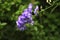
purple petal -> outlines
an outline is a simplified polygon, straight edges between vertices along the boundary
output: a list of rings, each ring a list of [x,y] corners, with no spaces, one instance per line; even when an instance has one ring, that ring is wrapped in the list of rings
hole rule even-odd
[[[19,28],[22,24],[23,26],[23,24],[17,21],[16,22],[16,23]]]
[[[33,15],[28,12],[26,12],[21,15],[24,16],[27,18],[31,18],[32,16]]]
[[[26,30],[26,26],[22,26],[18,29],[22,31]]]
[[[37,12],[39,9],[37,5],[34,11],[34,14],[37,15]]]
[[[21,18],[24,19],[26,18],[23,16],[19,16],[18,19],[20,22]]]
[[[30,9],[32,9],[32,3],[30,3],[28,7]]]

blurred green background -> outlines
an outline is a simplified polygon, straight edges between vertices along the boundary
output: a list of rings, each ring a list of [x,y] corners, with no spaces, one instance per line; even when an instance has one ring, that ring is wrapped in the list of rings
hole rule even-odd
[[[60,40],[60,0],[0,0],[0,40]],[[32,26],[28,24],[27,26],[27,30],[23,31],[21,31],[17,29],[16,20],[17,20],[19,15],[23,12],[24,8],[25,10],[30,2],[31,3],[35,5],[34,6],[38,5],[41,7],[39,8],[40,10],[38,13],[40,17],[40,20],[37,19],[36,16],[33,15],[34,25]],[[34,8],[34,7],[33,6],[33,8]]]

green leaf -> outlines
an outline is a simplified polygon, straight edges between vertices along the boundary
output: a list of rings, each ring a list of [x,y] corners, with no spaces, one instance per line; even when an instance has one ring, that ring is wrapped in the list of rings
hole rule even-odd
[[[0,23],[0,29],[1,29],[6,25],[8,24],[6,23]]]

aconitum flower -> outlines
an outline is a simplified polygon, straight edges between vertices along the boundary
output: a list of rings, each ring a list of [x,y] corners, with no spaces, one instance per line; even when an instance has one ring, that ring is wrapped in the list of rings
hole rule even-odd
[[[26,29],[26,28],[25,24],[28,23],[30,23],[32,26],[34,22],[32,19],[32,4],[30,3],[27,9],[25,9],[23,13],[21,13],[23,14],[19,16],[17,21],[16,22],[16,23],[18,27],[18,29],[20,29],[22,31]]]
[[[37,5],[34,11],[34,14],[37,15],[37,10],[38,12],[39,8]]]
[[[18,29],[21,29],[19,30],[24,31],[27,27],[24,25],[28,23],[32,25],[34,24],[34,22],[32,18],[32,6],[34,6],[30,3],[27,9],[24,10],[23,13],[19,16],[17,21],[16,22]],[[37,5],[34,11],[34,14],[37,15],[38,7]]]

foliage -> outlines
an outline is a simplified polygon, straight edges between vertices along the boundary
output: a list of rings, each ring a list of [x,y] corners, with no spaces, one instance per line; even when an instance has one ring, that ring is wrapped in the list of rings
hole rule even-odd
[[[26,25],[27,26],[27,30],[23,31],[18,30],[17,26],[16,26],[16,21],[19,15],[23,12],[24,9],[27,8],[28,5],[32,0],[31,1],[30,0],[0,0],[0,40],[60,40],[60,9],[59,8],[60,8],[60,0],[53,0],[54,1],[48,2],[49,5],[45,5],[45,9],[41,9],[41,11],[38,12],[39,15],[39,19],[35,15],[33,15],[34,25],[32,26],[28,24]],[[41,4],[41,3],[39,3],[39,1],[37,0],[33,2],[34,3],[34,6],[38,4]],[[40,19],[40,20],[39,19]]]

